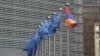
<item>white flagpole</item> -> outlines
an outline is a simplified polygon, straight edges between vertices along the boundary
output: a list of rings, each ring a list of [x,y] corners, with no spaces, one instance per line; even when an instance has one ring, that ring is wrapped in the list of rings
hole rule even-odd
[[[48,50],[49,56],[50,56],[50,38],[48,36]],[[52,17],[48,16],[49,22],[50,20],[50,18]]]
[[[53,50],[54,54],[53,52],[54,56],[56,56],[55,53],[56,55],[56,50],[55,46],[56,48],[55,43],[55,33],[54,36],[53,40],[54,46],[54,52]],[[55,19],[56,12],[53,12],[54,17]]]
[[[67,56],[69,56],[69,27],[67,27]]]
[[[70,27],[68,25],[67,30],[67,56],[71,56],[69,54],[69,35]],[[66,3],[66,6],[69,6],[69,3]]]
[[[62,18],[61,16],[60,23],[60,56],[62,56]],[[59,8],[60,14],[62,10],[62,9],[63,8]]]
[[[36,56],[40,56],[39,53],[40,50],[38,46],[37,48],[38,48],[36,52],[37,52],[36,55]],[[39,26],[36,30],[36,33],[39,29]]]
[[[40,56],[42,56],[42,42],[41,40],[40,47],[40,52],[39,50]],[[42,26],[39,26],[39,30],[41,27]],[[41,25],[43,25],[42,22]]]
[[[43,40],[44,45],[42,46],[45,48],[42,49],[43,53],[44,56],[46,56],[46,40],[44,35],[44,42]],[[41,23],[42,26],[44,23]]]
[[[46,56],[46,38],[44,38],[44,56]]]

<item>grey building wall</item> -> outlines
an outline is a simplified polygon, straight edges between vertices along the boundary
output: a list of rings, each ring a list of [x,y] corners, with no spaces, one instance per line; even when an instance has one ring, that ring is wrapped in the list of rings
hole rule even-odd
[[[27,56],[27,53],[21,50],[22,49],[17,49],[5,48],[0,48],[0,56]]]
[[[83,4],[89,4],[94,5],[92,4],[96,5],[94,4],[100,4],[100,0],[83,0]]]
[[[70,2],[71,6],[70,4],[70,8],[72,11],[73,15],[74,15],[76,20],[78,23],[78,24],[75,30],[70,30],[70,56],[83,56],[83,42],[82,31],[83,33],[82,24],[82,0],[66,0],[68,1],[64,0],[62,1],[60,0],[0,0],[0,55],[4,56],[8,56],[8,52],[10,56],[16,56],[15,54],[19,54],[17,56],[21,56],[26,55],[26,52],[20,50],[22,50],[22,49],[27,43],[31,38],[36,30],[40,24],[41,23],[46,19],[48,15],[53,15],[51,14],[55,11],[58,12],[59,7],[65,8],[65,2]],[[51,54],[50,56],[54,55],[54,54],[57,56],[60,56],[60,54],[64,56],[68,55],[67,54],[67,46],[66,42],[67,38],[67,29],[64,23],[65,17],[64,11],[62,11],[62,40],[60,39],[59,34],[59,29],[55,35],[55,39],[54,41],[54,38],[50,39],[50,47],[48,45],[48,38],[45,38],[47,39],[43,41],[42,48],[42,54],[38,55],[41,56],[41,55],[45,56],[48,56],[49,52],[48,54],[49,47],[50,49],[50,54]],[[55,45],[55,53],[54,53],[54,43]],[[62,45],[62,49],[61,51],[60,46],[61,45]],[[62,43],[60,44],[59,45],[60,41],[62,41]],[[62,54],[59,52],[62,51]],[[39,54],[38,51],[37,53]],[[55,41],[55,43],[53,42]],[[10,50],[7,50],[8,49]]]

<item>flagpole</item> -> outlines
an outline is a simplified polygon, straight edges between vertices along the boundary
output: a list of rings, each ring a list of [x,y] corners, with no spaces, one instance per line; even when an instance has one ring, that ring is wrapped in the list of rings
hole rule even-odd
[[[67,27],[67,56],[69,56],[69,27]]]
[[[50,56],[50,38],[48,36],[48,50],[49,56]],[[49,22],[50,20],[50,18],[52,17],[48,16]]]
[[[44,45],[43,43],[43,50],[42,48],[43,54],[45,56],[46,56],[46,44],[45,46],[46,42],[45,44],[46,40],[45,35],[44,37],[44,42],[43,40]],[[41,23],[42,26],[44,23]]]
[[[40,51],[39,47],[37,45],[37,49],[38,48],[36,52],[38,53],[36,53],[37,55],[35,56],[40,56],[39,50]],[[39,29],[39,26],[36,30],[36,33]]]
[[[55,33],[54,36],[53,40],[54,44],[54,54],[53,52],[54,56],[57,56],[55,55],[56,53],[55,48],[56,50],[55,45]],[[53,12],[54,17],[55,19],[56,12]]]
[[[69,50],[69,35],[70,27],[68,25],[67,30],[67,56],[71,56],[68,54],[70,53]],[[66,3],[66,6],[69,6],[69,3]]]
[[[44,36],[44,56],[46,56],[46,38],[45,37],[47,36]],[[43,0],[44,4],[44,10],[46,7],[46,5],[44,0]],[[44,17],[46,17],[45,10],[44,11]]]
[[[42,56],[42,42],[41,40],[40,47],[40,51],[39,52],[40,56]],[[40,28],[41,26],[39,26],[39,30]],[[42,25],[42,23],[40,24]]]
[[[60,23],[60,56],[62,56],[62,18],[61,16]],[[60,14],[62,10],[62,9],[63,8],[59,8]]]
[[[40,51],[41,56],[44,56],[42,55],[46,56],[45,55],[45,38],[44,36],[44,41],[42,41],[41,41],[41,51],[40,49],[41,53]],[[42,27],[44,23],[42,21],[41,25]],[[44,45],[43,44],[42,46],[43,43],[44,42]],[[42,47],[44,46],[44,48]],[[40,28],[40,27],[39,26],[39,28]],[[42,35],[42,37],[43,37],[43,36]],[[43,40],[43,39],[42,38],[42,40]],[[44,51],[44,52],[43,53],[43,51]]]

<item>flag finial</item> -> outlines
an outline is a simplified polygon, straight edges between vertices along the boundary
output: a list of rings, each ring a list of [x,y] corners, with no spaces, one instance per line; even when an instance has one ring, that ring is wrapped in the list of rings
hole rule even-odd
[[[61,11],[62,9],[60,6],[59,10]]]
[[[39,28],[37,28],[35,32],[38,32]]]
[[[40,25],[39,28],[41,27]]]
[[[69,3],[67,1],[66,6],[69,6]]]
[[[46,17],[49,19],[52,17],[50,16]]]
[[[56,15],[56,12],[53,12],[54,15]]]
[[[40,24],[43,25],[43,23]]]

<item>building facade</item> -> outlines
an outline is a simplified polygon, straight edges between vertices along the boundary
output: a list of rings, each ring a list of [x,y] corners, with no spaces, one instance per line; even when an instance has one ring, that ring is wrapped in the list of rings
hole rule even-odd
[[[95,37],[94,35],[95,39],[95,56],[100,56],[100,22],[96,22],[94,26],[94,27]]]
[[[99,43],[95,42],[98,41],[99,39],[97,40],[97,38],[95,37],[95,27],[94,26],[95,26],[95,23],[97,23],[97,21],[99,21],[100,20],[100,0],[85,0],[83,1],[83,28],[84,30],[83,30],[83,42],[84,44],[83,44],[83,49],[84,49],[84,56],[100,56],[98,53],[99,51],[98,52],[99,48],[96,48],[98,44],[99,45]],[[99,47],[99,46],[98,47]],[[98,49],[98,50],[97,50]]]
[[[78,23],[78,24],[75,30],[70,30],[70,56],[83,56],[83,39],[82,35],[83,31],[82,25],[83,27],[82,10],[82,0],[62,0],[64,1],[60,0],[0,0],[0,56],[25,56],[27,55],[26,52],[22,51],[22,49],[27,43],[31,38],[38,27],[46,18],[47,20],[47,16],[49,15],[53,16],[52,14],[54,11],[57,12],[59,11],[59,7],[62,7],[64,11],[65,5],[65,3],[68,2],[70,3],[70,8],[75,18]],[[66,42],[67,38],[67,29],[64,22],[65,20],[65,13],[66,12],[62,11],[62,29],[61,33],[62,37],[58,37],[60,36],[59,29],[55,35],[55,37],[49,40],[48,39],[47,37],[46,40],[43,41],[42,45],[41,50],[37,51],[37,56],[66,56],[67,54],[67,46]]]

